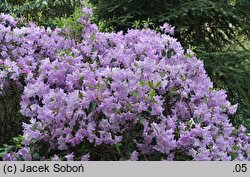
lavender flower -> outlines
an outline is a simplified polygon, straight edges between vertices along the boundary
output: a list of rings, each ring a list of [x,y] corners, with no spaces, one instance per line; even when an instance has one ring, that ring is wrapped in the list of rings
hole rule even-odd
[[[86,154],[81,157],[81,161],[89,161],[90,158],[90,154],[88,154],[90,153]]]
[[[140,158],[138,158],[139,153],[137,151],[133,151],[130,158],[131,161],[136,161]]]
[[[73,161],[74,157],[74,154],[72,153],[67,155],[64,157],[68,160],[66,161]]]

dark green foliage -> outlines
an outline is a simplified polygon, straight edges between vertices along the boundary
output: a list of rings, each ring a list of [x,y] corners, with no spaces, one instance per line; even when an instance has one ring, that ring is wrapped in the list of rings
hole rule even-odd
[[[54,18],[52,22],[52,26],[55,26],[59,28],[64,29],[64,32],[66,32],[68,37],[69,36],[77,40],[81,40],[81,38],[83,27],[78,21],[79,19],[82,15],[82,10],[80,7],[76,8],[73,14],[72,14],[68,17],[58,17]],[[65,31],[70,30],[70,32],[69,34]]]
[[[9,88],[3,91],[3,95],[0,95],[0,146],[4,143],[6,143],[14,137],[21,133],[22,133],[22,122],[26,122],[27,121],[25,117],[20,113],[20,105],[22,89],[18,88],[13,82],[13,85],[10,85]]]
[[[227,1],[197,0],[134,0],[90,0],[96,7],[94,12],[97,21],[105,21],[104,27],[109,28],[111,25],[116,31],[123,30],[125,31],[134,26],[135,21],[147,21],[149,18],[152,26],[156,27],[162,25],[165,21],[176,27],[175,35],[181,42],[187,46],[189,44],[193,46],[205,47],[205,49],[214,49],[223,48],[226,43],[230,43],[237,40],[237,35],[241,33],[249,34],[250,25],[249,21],[250,17],[250,1],[246,0],[242,1],[235,0]]]
[[[39,25],[47,27],[50,26],[50,27],[54,27],[52,22],[54,18],[59,17],[68,17],[72,14],[74,13],[75,9],[81,5],[81,1],[79,0],[3,0],[0,5],[0,12],[15,14],[17,17],[23,16],[29,20],[35,22]]]

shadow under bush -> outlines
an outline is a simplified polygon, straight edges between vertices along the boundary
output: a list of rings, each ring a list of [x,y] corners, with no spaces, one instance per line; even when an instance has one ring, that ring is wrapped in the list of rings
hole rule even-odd
[[[20,112],[20,103],[22,90],[16,87],[15,83],[11,83],[8,88],[3,91],[3,94],[0,95],[0,145],[7,143],[14,137],[21,133],[22,133],[22,122],[26,122],[24,117]]]

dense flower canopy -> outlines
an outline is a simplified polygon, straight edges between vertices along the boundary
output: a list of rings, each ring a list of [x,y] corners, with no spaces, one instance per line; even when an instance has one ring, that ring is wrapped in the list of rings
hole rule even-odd
[[[113,160],[117,158],[99,158],[94,150],[100,147],[115,149],[114,156],[126,160],[178,160],[182,157],[186,160],[250,160],[250,138],[246,134],[243,126],[238,129],[234,128],[229,120],[229,115],[236,113],[237,105],[231,105],[224,90],[215,90],[204,69],[203,62],[196,57],[189,49],[186,53],[177,40],[166,33],[172,34],[174,28],[170,28],[166,23],[162,28],[163,34],[149,29],[137,30],[130,29],[125,35],[121,32],[115,33],[107,33],[99,32],[97,26],[89,21],[92,14],[91,9],[83,8],[84,15],[78,20],[84,27],[81,43],[64,35],[61,29],[45,29],[32,24],[21,27],[11,16],[0,14],[0,83],[2,91],[7,88],[11,82],[15,82],[23,91],[21,106],[21,111],[31,122],[23,125],[23,147],[16,152],[10,152],[4,156],[4,160],[42,160],[46,159],[57,160]],[[40,152],[39,157],[34,157],[34,152]]]

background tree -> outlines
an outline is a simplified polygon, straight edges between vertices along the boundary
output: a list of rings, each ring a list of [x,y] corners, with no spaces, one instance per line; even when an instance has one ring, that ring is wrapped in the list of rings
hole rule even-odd
[[[104,20],[106,27],[112,26],[117,31],[121,30],[125,31],[133,26],[134,22],[139,20],[141,21],[149,19],[152,21],[154,26],[162,25],[165,21],[176,27],[175,32],[175,36],[179,38],[186,46],[187,44],[203,46],[210,49],[217,49],[218,47],[223,48],[226,43],[230,43],[233,41],[238,41],[237,36],[240,34],[249,34],[250,25],[249,21],[250,17],[250,1],[245,0],[237,1],[201,0],[154,0],[156,1],[146,0],[91,0],[89,1],[95,5],[95,12],[96,20],[100,21]]]
[[[3,1],[0,5],[0,12],[9,13],[14,14],[19,17],[22,16],[26,18],[28,20],[36,22],[39,25],[45,26],[46,27],[51,26],[49,27],[54,27],[53,22],[54,18],[59,17],[68,17],[72,14],[74,13],[75,9],[81,5],[81,0],[3,0]]]

